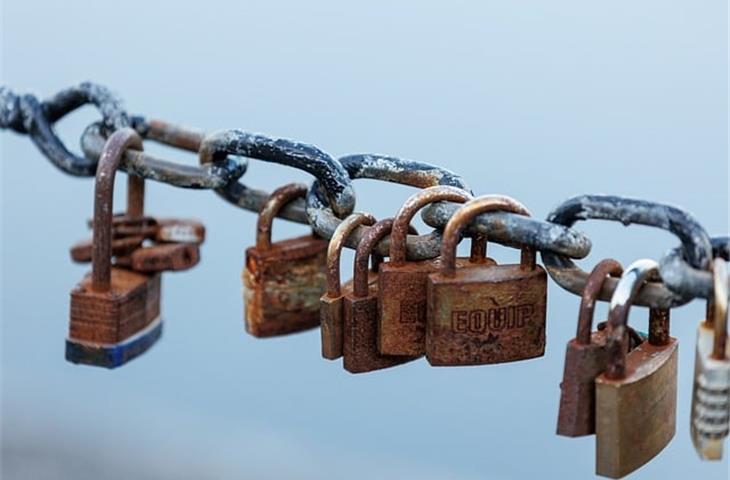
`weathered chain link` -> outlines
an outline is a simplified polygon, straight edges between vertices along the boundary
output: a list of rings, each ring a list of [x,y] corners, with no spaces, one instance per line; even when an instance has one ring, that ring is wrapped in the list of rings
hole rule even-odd
[[[423,188],[439,185],[454,186],[471,192],[463,179],[452,172],[430,164],[375,154],[351,155],[337,159],[312,145],[231,129],[206,136],[200,131],[138,116],[129,117],[118,97],[105,87],[87,82],[64,90],[42,102],[31,94],[20,95],[0,86],[0,128],[27,134],[45,156],[63,172],[77,176],[93,176],[106,139],[113,131],[130,126],[147,139],[199,154],[200,166],[191,166],[159,159],[141,151],[126,150],[120,168],[128,173],[183,188],[213,189],[225,200],[243,209],[258,212],[269,197],[268,192],[246,186],[238,180],[246,173],[249,158],[289,165],[310,172],[315,178],[306,199],[292,202],[279,211],[279,217],[310,225],[317,234],[329,239],[344,217],[355,208],[355,195],[351,180],[366,178]],[[730,259],[730,242],[726,236],[711,239],[691,215],[675,207],[621,197],[584,195],[566,201],[548,216],[547,221],[503,212],[481,214],[465,229],[466,235],[485,234],[492,241],[514,247],[531,246],[541,251],[546,268],[554,280],[566,290],[580,295],[588,275],[570,260],[586,257],[591,250],[591,240],[571,227],[578,220],[601,219],[655,226],[674,232],[682,241],[682,246],[669,251],[661,260],[662,283],[652,282],[646,285],[636,299],[636,303],[657,308],[667,308],[683,304],[696,297],[710,298],[713,290],[712,279],[708,267],[713,256]],[[408,236],[407,255],[415,261],[440,255],[441,231],[461,204],[448,202],[439,202],[423,208],[422,219],[436,229],[429,234]],[[83,157],[73,154],[56,135],[53,125],[64,116],[85,104],[94,104],[103,118],[86,128],[81,138]],[[359,226],[345,244],[354,249],[369,227]],[[608,299],[617,282],[609,278],[598,298]],[[375,248],[379,254],[388,255],[389,243],[387,237]]]

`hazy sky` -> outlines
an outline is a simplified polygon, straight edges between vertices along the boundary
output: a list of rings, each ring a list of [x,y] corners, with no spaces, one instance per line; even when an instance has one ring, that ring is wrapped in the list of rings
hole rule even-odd
[[[234,127],[313,143],[334,155],[376,151],[443,165],[463,175],[477,193],[502,193],[518,198],[540,219],[563,200],[579,193],[614,193],[679,204],[693,212],[711,234],[728,232],[727,95],[727,1],[668,1],[366,2],[141,2],[3,0],[2,5],[2,84],[47,95],[84,79],[104,83],[120,94],[131,112],[212,130]],[[89,234],[84,225],[92,210],[92,181],[64,176],[42,157],[27,138],[2,131],[2,419],[3,479],[129,478],[456,479],[593,478],[594,438],[568,439],[554,435],[565,342],[574,334],[579,299],[551,283],[548,304],[548,346],[545,358],[505,366],[431,369],[424,360],[368,375],[353,376],[319,357],[319,332],[256,341],[243,332],[240,274],[244,249],[254,241],[255,216],[228,205],[210,192],[186,191],[148,182],[147,211],[153,214],[203,218],[209,230],[200,265],[190,272],[166,275],[163,282],[165,336],[148,354],[114,372],[68,364],[62,358],[68,319],[68,293],[87,268],[70,263],[67,247]],[[700,463],[688,434],[695,328],[705,305],[695,302],[674,312],[672,332],[681,341],[677,434],[670,446],[632,479],[727,479],[727,464]],[[678,240],[659,230],[585,221],[577,226],[593,238],[593,252],[582,264],[586,269],[608,255],[626,264],[640,257],[658,258]],[[357,208],[382,217],[392,215],[413,189],[359,180]],[[253,160],[244,182],[267,190],[308,175]],[[89,107],[58,124],[59,133],[76,149],[82,127],[99,116]],[[301,234],[306,228],[279,220],[274,227],[275,239]],[[501,262],[515,262],[519,253],[493,244],[489,253]],[[149,145],[145,148],[176,161],[195,162],[193,156]],[[646,309],[635,308],[630,322],[645,330]]]

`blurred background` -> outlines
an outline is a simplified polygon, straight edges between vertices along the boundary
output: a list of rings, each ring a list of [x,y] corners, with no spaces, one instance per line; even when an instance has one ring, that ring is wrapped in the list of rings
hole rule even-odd
[[[235,127],[312,143],[332,154],[379,152],[440,164],[463,175],[477,193],[505,193],[522,201],[540,219],[567,197],[587,192],[627,195],[680,205],[693,212],[711,234],[728,233],[727,4],[724,0],[619,2],[550,1],[484,2],[373,1],[362,4],[331,1],[147,2],[2,0],[2,85],[47,96],[82,80],[105,83],[124,98],[129,111],[209,130]],[[550,283],[547,354],[541,359],[493,367],[431,369],[425,360],[357,377],[320,358],[319,331],[261,341],[244,334],[240,276],[245,248],[254,242],[255,215],[228,205],[209,191],[186,191],[148,181],[146,210],[154,215],[201,218],[209,228],[200,266],[189,272],[165,275],[163,282],[164,336],[148,354],[113,372],[64,362],[70,290],[88,268],[70,263],[68,247],[88,234],[85,223],[92,213],[92,180],[66,177],[45,160],[26,137],[2,132],[2,230],[2,477],[9,479],[322,479],[456,479],[593,478],[594,438],[568,439],[554,435],[565,342],[574,335],[579,299]],[[688,434],[695,329],[706,307],[697,301],[673,311],[672,334],[681,340],[677,437],[655,460],[632,476],[637,479],[728,479],[728,462],[701,463]],[[640,257],[658,258],[679,241],[664,231],[595,221],[577,225],[593,239],[593,251],[581,264],[586,270],[606,256],[617,258],[625,265]],[[413,189],[358,180],[358,209],[390,217]],[[270,190],[284,182],[312,180],[305,173],[252,160],[244,182]],[[58,133],[77,151],[79,134],[98,114],[89,106],[57,124]],[[194,156],[148,144],[145,149],[171,160],[194,163]],[[279,220],[274,227],[275,239],[299,235],[307,228]],[[490,254],[501,262],[517,262],[518,252],[492,244]],[[647,309],[634,308],[630,324],[646,330]],[[124,182],[118,182],[117,199],[122,206]],[[352,256],[347,254],[343,270],[349,274]]]

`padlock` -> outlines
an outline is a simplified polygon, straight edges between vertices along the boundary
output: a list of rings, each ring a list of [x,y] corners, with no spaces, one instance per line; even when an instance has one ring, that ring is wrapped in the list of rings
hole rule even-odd
[[[242,276],[244,288],[245,324],[248,332],[257,337],[267,337],[292,333],[316,327],[320,324],[320,298],[326,287],[326,254],[328,242],[313,234],[271,243],[271,224],[278,211],[293,200],[304,196],[308,192],[305,184],[289,184],[274,191],[262,207],[257,224],[256,246],[247,249],[245,265]]]
[[[371,214],[357,212],[350,215],[341,222],[335,230],[329,242],[327,254],[327,288],[325,293],[320,299],[321,339],[323,358],[334,360],[342,357],[343,325],[343,313],[342,309],[343,297],[342,288],[340,280],[340,262],[341,252],[345,242],[355,228],[361,225],[371,225],[375,223],[375,219]]]
[[[160,274],[148,275],[113,266],[111,262],[112,250],[112,211],[115,174],[124,152],[128,148],[142,149],[142,140],[134,130],[124,127],[112,134],[105,145],[97,170],[95,188],[92,269],[71,292],[69,336],[66,343],[66,359],[74,363],[81,363],[112,368],[119,366],[145,352],[161,336],[162,324],[160,317]],[[128,187],[128,216],[142,216],[143,179],[129,175]]]
[[[669,309],[650,309],[649,339],[627,354],[627,322],[630,305],[650,275],[657,275],[659,265],[651,260],[638,260],[627,268],[618,283],[610,302],[606,340],[608,355],[606,371],[595,379],[596,395],[596,474],[612,478],[620,478],[643,466],[665,448],[674,436],[676,423],[677,364],[677,340],[669,336]]]
[[[605,329],[591,332],[591,328],[596,300],[608,276],[620,276],[623,271],[621,264],[610,258],[598,263],[589,276],[582,294],[576,337],[567,342],[563,379],[560,385],[561,391],[557,431],[558,435],[573,437],[595,434],[595,378],[605,370],[607,357]]]
[[[547,285],[546,273],[535,261],[535,249],[523,245],[520,265],[488,265],[456,269],[456,248],[462,228],[478,214],[493,211],[506,211],[529,216],[527,209],[515,200],[505,196],[489,195],[470,200],[451,217],[444,231],[441,249],[441,271],[429,275],[427,295],[428,299],[426,338],[426,357],[432,366],[481,365],[521,360],[542,356],[545,348]]]
[[[723,455],[723,443],[730,430],[730,344],[727,340],[727,319],[728,299],[727,268],[722,258],[716,258],[713,262],[714,291],[712,300],[708,302],[706,320],[698,326],[690,430],[694,446],[700,457],[705,460],[721,460]]]
[[[463,203],[473,197],[466,191],[452,186],[436,186],[423,189],[410,197],[396,214],[390,239],[389,261],[382,265],[379,272],[379,310],[378,343],[380,352],[387,355],[423,355],[425,351],[425,335],[427,300],[427,287],[428,275],[438,271],[440,267],[440,257],[421,261],[406,261],[406,228],[418,210],[431,203],[441,201],[449,201]],[[486,243],[485,239],[478,239],[473,245],[471,258],[457,258],[457,268],[473,264],[486,265],[495,265],[494,261],[485,257]]]
[[[141,247],[145,239],[143,236],[131,236],[129,237],[120,237],[112,239],[111,252],[113,256],[125,256],[130,254],[135,250]],[[93,239],[87,239],[76,243],[71,247],[70,252],[71,259],[75,262],[82,263],[86,263],[92,261]]]
[[[408,356],[396,356],[384,355],[379,352],[377,342],[378,310],[378,282],[369,282],[367,268],[368,260],[375,245],[391,231],[393,219],[385,219],[374,224],[363,237],[358,245],[355,256],[352,292],[345,292],[343,303],[344,317],[343,342],[343,367],[351,373],[363,373],[391,367],[410,361],[418,357]]]
[[[150,273],[169,271],[180,271],[187,270],[198,264],[200,257],[199,248],[198,244],[192,243],[163,243],[140,248],[133,251],[129,255],[130,267],[137,272]]]

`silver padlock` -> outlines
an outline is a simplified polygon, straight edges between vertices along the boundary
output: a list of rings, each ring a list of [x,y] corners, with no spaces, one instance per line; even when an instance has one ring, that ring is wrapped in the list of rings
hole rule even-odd
[[[724,259],[718,258],[713,261],[714,298],[708,302],[706,319],[699,325],[698,329],[690,430],[695,449],[703,460],[721,460],[723,455],[723,444],[730,431],[730,345],[727,341],[727,321],[728,299],[727,268]]]

